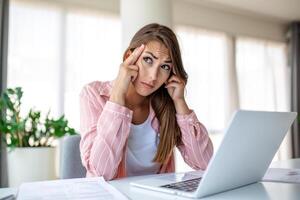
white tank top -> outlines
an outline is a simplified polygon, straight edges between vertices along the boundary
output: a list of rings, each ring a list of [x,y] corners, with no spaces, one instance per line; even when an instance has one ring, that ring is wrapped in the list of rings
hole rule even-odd
[[[128,141],[127,150],[126,165],[127,175],[130,176],[145,175],[150,174],[154,174],[158,172],[160,164],[153,162],[152,161],[156,153],[157,149],[158,139],[157,134],[151,125],[151,121],[149,117],[146,121],[141,124],[137,125],[131,124],[131,126]]]

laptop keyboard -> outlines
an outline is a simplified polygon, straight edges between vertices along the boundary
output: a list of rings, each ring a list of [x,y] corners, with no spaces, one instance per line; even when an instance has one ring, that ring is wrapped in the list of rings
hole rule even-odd
[[[201,179],[202,178],[194,178],[196,179],[192,179],[184,181],[174,183],[160,186],[161,187],[172,189],[181,190],[181,191],[190,192],[194,192],[198,187],[199,183]]]

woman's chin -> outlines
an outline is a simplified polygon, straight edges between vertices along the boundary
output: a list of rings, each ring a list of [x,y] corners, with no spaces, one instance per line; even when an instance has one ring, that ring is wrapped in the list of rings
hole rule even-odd
[[[137,93],[141,96],[146,97],[152,94],[154,92],[152,90],[141,88],[135,88]]]
[[[137,91],[137,93],[141,96],[146,97],[150,95],[151,95],[152,92],[142,91]]]

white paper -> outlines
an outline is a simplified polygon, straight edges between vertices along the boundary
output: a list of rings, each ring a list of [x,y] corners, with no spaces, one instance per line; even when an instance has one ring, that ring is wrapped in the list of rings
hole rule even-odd
[[[300,183],[300,169],[293,169],[275,168],[269,168],[262,180],[262,181],[273,182],[277,182],[294,183]]]
[[[113,200],[117,199],[123,200],[127,200],[127,197],[125,196],[112,186],[103,179],[103,177],[96,177],[94,178],[88,178],[68,179],[49,181],[35,182],[25,183],[20,185],[17,197],[18,200],[69,200],[74,199],[78,200],[83,199],[96,200]]]

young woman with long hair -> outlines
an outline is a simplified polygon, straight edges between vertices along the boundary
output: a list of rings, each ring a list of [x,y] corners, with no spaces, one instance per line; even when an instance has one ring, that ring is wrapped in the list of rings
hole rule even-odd
[[[186,163],[194,169],[206,169],[213,152],[213,147],[205,127],[197,118],[196,114],[189,108],[185,100],[184,92],[188,77],[183,66],[179,45],[175,34],[169,27],[153,23],[142,27],[134,36],[124,54],[122,63],[119,68],[118,74],[115,80],[103,82],[97,81],[87,84],[83,89],[80,95],[81,112],[80,116],[81,136],[80,149],[82,162],[87,171],[87,177],[96,176],[102,176],[107,180],[129,176],[171,172],[175,171],[173,150],[175,146],[179,149]]]

